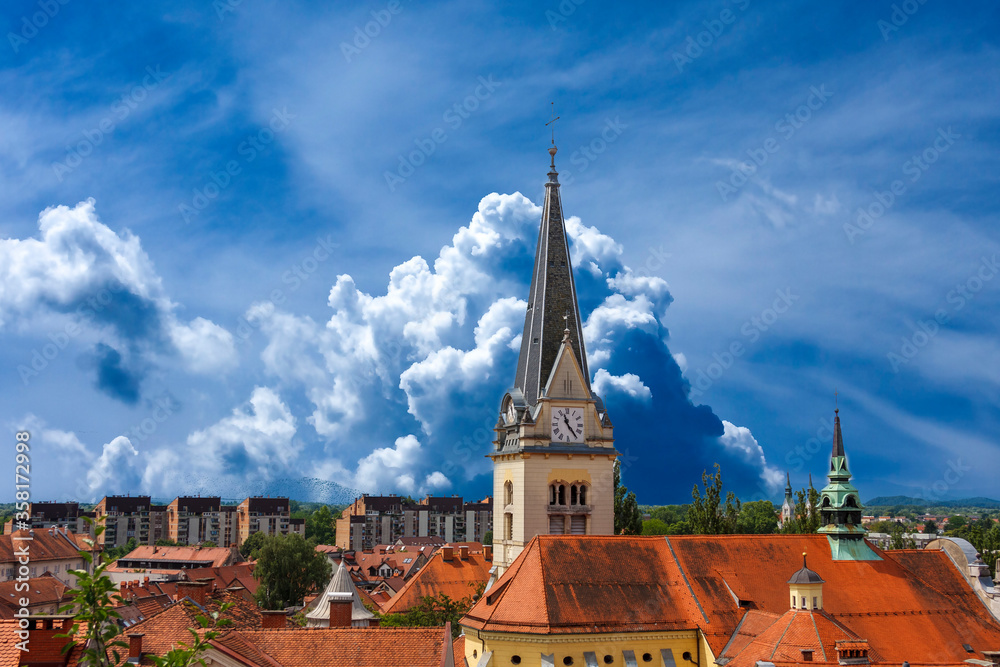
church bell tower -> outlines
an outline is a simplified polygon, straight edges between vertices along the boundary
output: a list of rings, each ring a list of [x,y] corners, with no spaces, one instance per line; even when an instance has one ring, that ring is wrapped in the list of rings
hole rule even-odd
[[[514,386],[507,391],[501,402],[494,447],[490,455],[494,466],[494,562],[500,575],[517,557],[531,538],[539,534],[614,534],[613,465],[618,454],[613,445],[612,425],[600,398],[592,392],[578,305],[554,159],[557,151],[553,143],[534,266]]]

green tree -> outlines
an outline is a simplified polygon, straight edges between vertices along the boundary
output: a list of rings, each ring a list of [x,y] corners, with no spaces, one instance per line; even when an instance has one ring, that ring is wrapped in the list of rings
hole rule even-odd
[[[924,525],[924,534],[938,534],[938,527],[935,521],[931,520],[927,520]]]
[[[181,546],[179,543],[169,539],[160,539],[155,541],[155,546]]]
[[[331,563],[325,555],[317,551],[300,535],[294,534],[267,536],[257,555],[257,563],[252,576],[260,582],[256,595],[257,603],[265,609],[282,609],[289,606],[302,604],[304,596],[314,589],[319,589],[326,585],[331,576]]]
[[[737,524],[737,533],[744,534],[769,534],[777,532],[777,513],[773,504],[768,500],[746,502],[741,507]]]
[[[70,602],[61,608],[60,613],[74,613],[73,625],[66,634],[57,636],[69,639],[75,637],[84,644],[80,662],[91,667],[111,667],[121,664],[129,646],[120,637],[119,621],[121,617],[114,607],[124,603],[118,592],[118,588],[104,572],[113,561],[107,557],[107,553],[101,555],[96,565],[90,552],[80,550],[79,554],[87,564],[85,570],[70,570],[69,574],[76,576],[76,587],[65,591]],[[99,524],[95,529],[95,538],[103,534],[105,527]],[[86,544],[92,548],[95,541],[85,537]],[[66,645],[64,652],[69,650],[70,644]],[[89,571],[93,565],[93,574]],[[87,517],[88,524],[92,521]]]
[[[135,537],[133,537],[128,540],[126,544],[118,547],[114,547],[104,550],[104,558],[108,561],[115,561],[127,555],[137,548],[138,548],[139,544]]]
[[[437,596],[423,596],[419,604],[403,612],[383,615],[380,622],[381,626],[400,627],[432,627],[443,626],[446,622],[451,621],[453,638],[457,638],[461,630],[459,623],[460,619],[466,615],[485,588],[485,581],[474,585],[470,591],[470,595],[458,600],[453,600],[447,595],[442,593]]]
[[[642,522],[642,535],[669,535],[671,526],[660,519],[654,518]]]
[[[208,540],[210,541],[204,541],[199,545],[203,548],[213,548],[217,546],[217,544],[213,541]]]
[[[306,519],[305,526],[305,535],[307,539],[312,538],[319,544],[329,545],[334,543],[334,519],[328,507],[324,505],[315,511]]]
[[[893,522],[889,530],[890,539],[887,547],[889,550],[904,549],[916,549],[916,543],[914,539],[907,536],[905,526],[897,522]]]
[[[493,531],[487,531],[484,535],[483,542],[484,545],[491,545],[493,542]]]
[[[621,478],[620,461],[616,459],[614,465],[614,534],[635,535],[641,534],[642,528],[642,516],[634,492],[629,492],[627,488],[621,484]]]
[[[262,532],[258,531],[248,536],[239,549],[241,555],[248,560],[255,560],[259,551],[262,546],[263,546],[267,536]]]
[[[949,518],[946,524],[946,535],[952,536],[959,531],[966,527],[967,521],[965,517],[960,515],[956,515]]]
[[[716,462],[714,475],[710,476],[707,471],[703,471],[702,482],[706,491],[703,498],[696,483],[692,491],[692,503],[689,515],[694,534],[732,534],[736,529],[741,507],[741,503],[732,491],[726,494],[725,505],[722,504],[722,487],[721,466]]]

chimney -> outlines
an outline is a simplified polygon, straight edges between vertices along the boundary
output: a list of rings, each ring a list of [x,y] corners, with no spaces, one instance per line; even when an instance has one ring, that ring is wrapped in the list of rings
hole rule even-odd
[[[464,545],[459,546],[459,558],[463,561],[467,561],[469,556],[469,547]]]
[[[215,577],[203,577],[196,580],[198,582],[204,582],[207,587],[207,592],[210,593],[214,592],[216,588],[215,583]]]
[[[446,546],[441,547],[442,559],[447,562],[451,562],[453,559],[453,547],[449,545],[444,545]]]
[[[207,584],[203,582],[199,582],[179,581],[177,585],[178,598],[188,597],[201,607],[204,607],[206,600],[206,594]]]
[[[493,558],[493,545],[484,545],[483,551],[485,560],[491,562]]]
[[[262,610],[262,628],[266,629],[285,628],[286,626],[286,613],[282,610]]]
[[[330,612],[329,627],[333,628],[338,627],[351,627],[352,623],[353,594],[349,592],[330,592],[328,597]]]
[[[129,650],[128,663],[138,664],[140,662],[142,654],[142,646],[144,633],[140,632],[128,633],[129,641]]]

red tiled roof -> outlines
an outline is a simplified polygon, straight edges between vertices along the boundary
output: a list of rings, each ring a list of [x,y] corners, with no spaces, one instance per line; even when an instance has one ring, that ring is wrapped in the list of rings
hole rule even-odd
[[[383,553],[379,553],[378,549],[372,552],[355,552],[354,564],[350,566],[350,571],[359,573],[365,580],[370,581],[383,578],[376,574],[369,574],[369,568],[373,568],[377,571],[384,562],[398,574],[392,575],[408,578],[412,573],[421,554],[419,551],[413,550],[398,551],[394,549],[390,550],[383,545],[382,549],[388,549]]]
[[[225,547],[217,547],[203,548],[195,546],[156,546],[142,545],[119,560],[130,561],[154,562],[159,561],[197,563],[204,563],[206,567],[220,567],[230,564],[231,560],[236,557],[232,549]]]
[[[920,657],[933,656],[933,664],[962,664],[967,658],[982,658],[982,652],[1000,649],[1000,627],[943,551],[882,551],[873,547],[881,561],[833,561],[827,538],[822,535],[685,536],[670,537],[572,536],[537,536],[462,621],[463,626],[480,630],[542,634],[657,631],[700,628],[716,655],[755,651],[770,645],[775,663],[802,662],[801,648],[815,646],[814,661],[821,661],[838,639],[867,639],[873,661],[897,664],[927,662]],[[823,613],[789,612],[788,577],[801,567],[801,553],[808,553],[809,567],[823,577]],[[781,645],[795,650],[782,655]],[[967,653],[962,644],[972,645],[973,653]],[[768,633],[781,634],[780,642]]]
[[[217,567],[197,568],[186,570],[185,574],[189,581],[196,581],[203,578],[214,577],[216,588],[223,589],[236,585],[246,588],[251,594],[255,594],[259,586],[259,581],[252,577],[255,563],[245,562],[227,566]]]
[[[823,611],[790,610],[780,617],[764,612],[751,611],[745,616],[743,624],[764,625],[756,628],[755,638],[741,646],[733,641],[721,658],[733,658],[727,664],[731,667],[753,667],[759,661],[799,663],[803,661],[803,651],[813,651],[812,662],[838,664],[837,641],[861,639]],[[869,652],[870,662],[884,662],[875,652]],[[749,632],[739,633],[741,638]]]
[[[467,560],[460,559],[457,550],[453,554],[451,561],[444,561],[443,552],[439,550],[396,594],[383,609],[383,613],[403,612],[412,607],[418,605],[423,597],[444,594],[455,601],[474,596],[478,591],[477,587],[487,582],[492,562],[486,560],[482,554],[470,554]]]
[[[74,646],[65,655],[62,651],[66,644],[73,641],[55,636],[65,632],[61,624],[58,620],[55,627],[48,629],[37,628],[29,630],[28,651],[22,651],[17,647],[17,643],[23,641],[15,632],[20,628],[17,620],[0,620],[0,667],[38,666],[55,667],[76,667],[83,648],[79,641],[74,642]],[[81,636],[78,631],[77,640]]]
[[[30,578],[26,581],[20,582],[13,580],[0,582],[0,603],[5,611],[13,612],[20,608],[19,600],[23,597],[28,597],[32,607],[46,604],[59,603],[63,601],[67,585],[55,577],[47,574],[40,577]],[[22,588],[27,583],[28,589]]]
[[[444,627],[432,628],[306,628],[227,632],[212,641],[214,647],[246,664],[268,667],[313,667],[318,664],[330,667],[441,667],[445,651],[451,647],[450,633]]]
[[[67,560],[79,560],[80,556],[75,534],[60,530],[50,529],[37,529],[33,531],[16,531],[10,534],[0,535],[0,562],[12,562],[16,560],[15,550],[25,545],[29,546],[31,563],[37,563],[46,561]],[[31,537],[30,541],[16,539]]]
[[[619,632],[693,629],[701,618],[664,537],[591,536],[585,537],[545,535],[533,538],[522,553],[487,593],[482,596],[461,623],[467,627],[498,631],[553,634],[585,632]]]
[[[20,658],[22,652],[16,647],[16,643],[20,641],[15,632],[18,628],[18,622],[15,620],[0,620],[0,667],[18,667]]]
[[[189,628],[199,628],[198,616],[208,617],[209,613],[218,611],[222,603],[228,602],[233,605],[222,617],[232,621],[226,628],[233,630],[247,630],[260,629],[262,625],[262,613],[258,607],[241,596],[228,591],[218,591],[207,600],[204,609],[186,598],[150,616],[129,628],[128,632],[144,632],[142,654],[163,655],[174,647],[182,643],[189,643],[190,637]],[[143,664],[150,662],[144,659]]]
[[[801,553],[808,553],[809,567],[823,577],[824,610],[860,637],[868,639],[886,661],[901,663],[922,649],[959,663],[970,657],[961,646],[966,642],[980,651],[1000,647],[1000,625],[995,621],[945,554],[938,551],[884,552],[872,545],[880,561],[833,561],[827,537],[820,535],[732,536],[675,536],[668,539],[678,563],[682,567],[696,599],[712,623],[700,624],[714,652],[720,652],[747,610],[737,607],[727,587],[740,587],[739,597],[754,608],[783,614],[788,608],[787,578],[801,566]]]

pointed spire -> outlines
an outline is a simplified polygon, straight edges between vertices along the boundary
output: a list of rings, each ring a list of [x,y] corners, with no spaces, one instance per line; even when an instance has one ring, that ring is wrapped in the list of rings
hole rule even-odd
[[[845,455],[839,415],[839,408],[835,408],[835,416],[832,457],[844,457]]]
[[[792,490],[792,488],[790,482],[790,475],[791,474],[786,471],[786,495],[787,495],[791,494]]]
[[[589,388],[590,379],[583,339],[582,326],[569,252],[569,241],[565,227],[560,195],[560,187],[554,161],[557,150],[553,139],[553,145],[548,151],[551,157],[537,245],[536,254],[514,386],[521,390],[525,401],[530,407],[535,405],[550,375],[558,353],[567,337],[573,341],[572,349]]]

